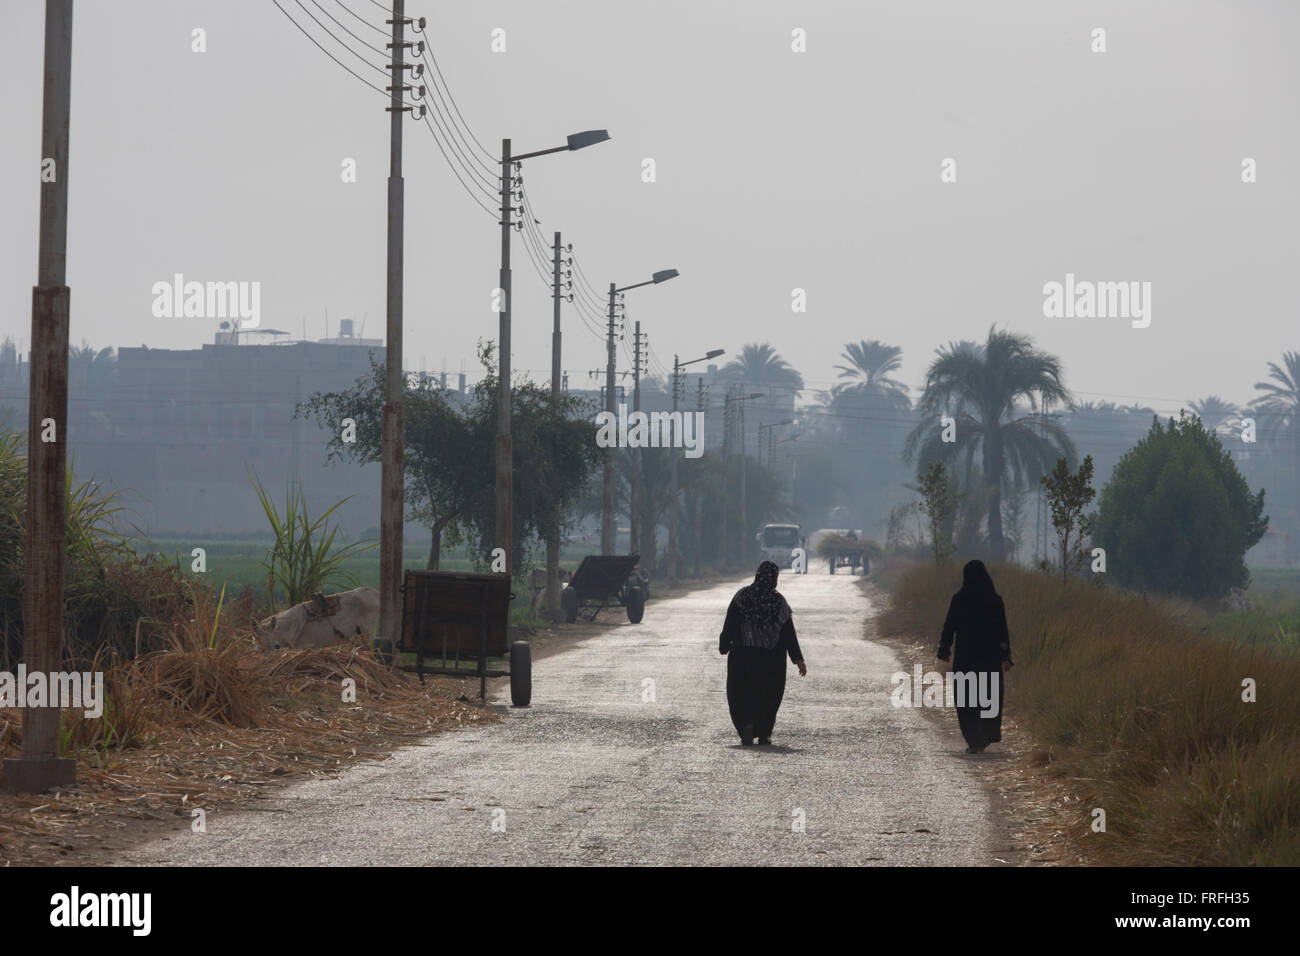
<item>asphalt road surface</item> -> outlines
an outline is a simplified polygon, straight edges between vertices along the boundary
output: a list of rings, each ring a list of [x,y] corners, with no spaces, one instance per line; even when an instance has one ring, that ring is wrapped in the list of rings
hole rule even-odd
[[[649,604],[641,625],[622,624],[577,640],[571,648],[535,662],[533,705],[493,725],[436,735],[385,760],[293,786],[247,810],[209,813],[206,834],[191,833],[186,818],[174,836],[124,851],[121,862],[191,865],[658,864],[990,864],[997,844],[990,799],[966,768],[958,736],[918,711],[890,705],[891,674],[912,668],[891,649],[862,639],[862,622],[875,611],[852,577],[784,574],[779,586],[790,602],[810,674],[801,680],[792,665],[771,748],[741,747],[729,720],[725,696],[725,659],[717,652],[717,638],[730,597],[741,582]]]

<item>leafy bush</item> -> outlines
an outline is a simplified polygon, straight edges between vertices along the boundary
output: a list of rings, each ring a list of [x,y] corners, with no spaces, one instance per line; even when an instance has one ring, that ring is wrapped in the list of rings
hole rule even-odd
[[[1121,585],[1200,598],[1219,598],[1235,587],[1245,587],[1249,580],[1244,553],[1262,537],[1269,521],[1263,514],[1263,489],[1253,495],[1220,440],[1196,418],[1170,419],[1167,429],[1156,418],[1148,435],[1120,460],[1102,492],[1093,533],[1094,542],[1106,550],[1108,572]]]

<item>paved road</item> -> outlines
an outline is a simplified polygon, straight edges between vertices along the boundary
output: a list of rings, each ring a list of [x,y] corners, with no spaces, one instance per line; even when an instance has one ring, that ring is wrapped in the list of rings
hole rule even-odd
[[[725,663],[715,643],[734,584],[649,604],[643,624],[611,627],[535,664],[533,706],[495,725],[437,735],[378,764],[362,764],[339,776],[295,785],[251,811],[211,813],[206,835],[181,831],[123,854],[125,863],[353,865],[378,864],[983,864],[993,862],[995,838],[989,799],[963,765],[957,740],[915,710],[889,704],[890,674],[906,667],[891,650],[860,637],[872,605],[849,576],[782,574],[781,589],[792,605],[810,676],[801,680],[792,667],[771,748],[740,748],[729,721],[725,698]],[[654,682],[654,702],[643,701],[647,677]]]

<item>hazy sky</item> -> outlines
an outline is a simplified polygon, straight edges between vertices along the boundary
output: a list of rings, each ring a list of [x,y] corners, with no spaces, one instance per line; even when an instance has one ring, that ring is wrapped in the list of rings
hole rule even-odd
[[[659,360],[767,340],[817,388],[830,383],[844,342],[877,338],[904,348],[903,380],[917,387],[936,347],[1004,324],[1060,356],[1080,399],[1150,400],[1161,410],[1213,392],[1243,402],[1285,350],[1300,348],[1295,291],[1300,155],[1300,10],[1294,2],[709,2],[409,2],[407,15],[429,17],[427,38],[469,127],[493,155],[509,134],[518,153],[560,144],[574,130],[608,127],[612,142],[525,162],[524,181],[547,238],[559,227],[597,289],[674,266],[682,278],[627,294],[629,319],[640,319]],[[213,340],[214,320],[153,318],[151,284],[172,277],[261,282],[262,324],[318,338],[341,317],[366,317],[365,335],[382,336],[385,302],[386,101],[324,56],[267,0],[78,0],[75,10],[68,265],[74,343],[191,348]],[[406,365],[455,371],[480,337],[495,337],[499,228],[454,178],[424,123],[406,122]],[[6,0],[0,60],[0,332],[27,346],[36,267],[43,16],[41,0]],[[1151,282],[1151,326],[1138,330],[1126,319],[1045,319],[1042,286],[1070,272],[1082,280]],[[515,236],[515,367],[549,375],[551,300]],[[564,364],[575,387],[604,362],[604,346],[566,306]],[[384,39],[343,7],[382,27],[383,13],[372,0],[320,0],[320,7],[380,49]],[[339,58],[381,87],[385,79],[328,39],[294,0],[280,2]],[[383,62],[305,0],[301,4],[375,64]],[[806,289],[807,313],[791,313],[791,289]],[[1240,182],[1244,157],[1257,161],[1258,183]],[[341,182],[343,159],[357,160],[359,182]],[[193,28],[206,30],[207,53],[190,52]],[[956,160],[957,183],[939,181],[944,158]],[[655,159],[657,182],[642,183],[642,159]],[[791,51],[793,29],[806,30],[806,53]],[[1091,52],[1096,27],[1106,29],[1106,53]],[[506,53],[491,51],[493,29],[505,30]]]

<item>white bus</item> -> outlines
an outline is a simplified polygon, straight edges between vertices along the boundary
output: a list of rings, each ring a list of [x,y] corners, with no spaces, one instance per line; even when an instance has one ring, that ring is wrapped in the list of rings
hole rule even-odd
[[[766,524],[756,536],[763,560],[771,560],[784,570],[789,570],[795,549],[801,546],[801,530],[798,524]]]

